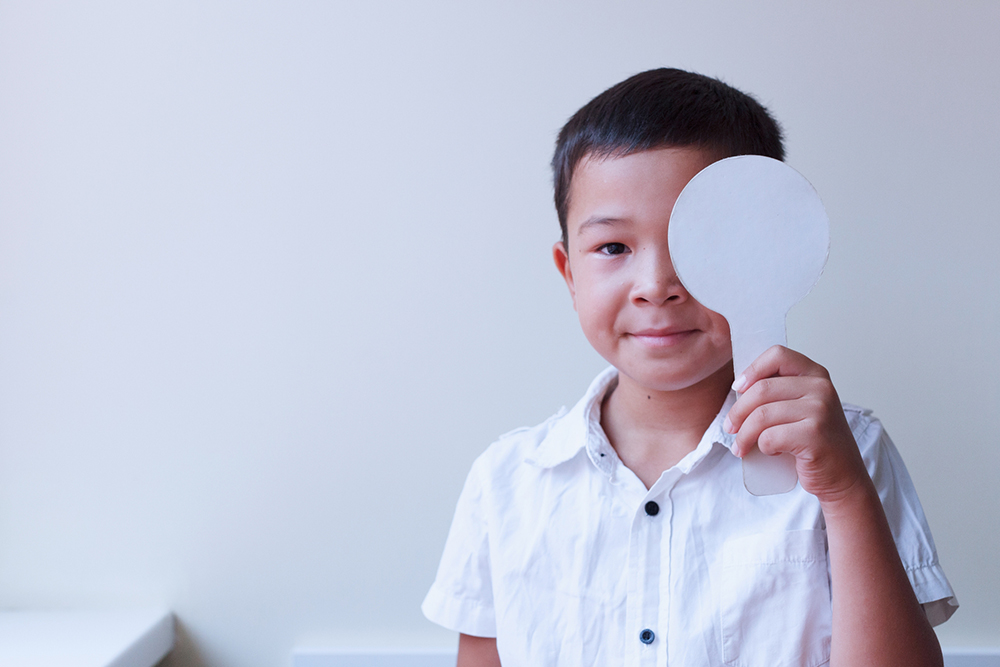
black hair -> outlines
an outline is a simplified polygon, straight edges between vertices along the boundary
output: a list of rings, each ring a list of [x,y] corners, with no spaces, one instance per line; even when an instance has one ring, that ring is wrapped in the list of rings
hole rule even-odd
[[[781,128],[765,107],[752,97],[714,78],[677,69],[661,68],[636,74],[600,94],[574,114],[559,133],[552,162],[554,181],[554,197],[564,245],[567,241],[567,215],[569,191],[574,170],[585,156],[619,157],[646,150],[667,147],[694,147],[716,153],[719,159],[739,155],[754,154],[784,160]]]

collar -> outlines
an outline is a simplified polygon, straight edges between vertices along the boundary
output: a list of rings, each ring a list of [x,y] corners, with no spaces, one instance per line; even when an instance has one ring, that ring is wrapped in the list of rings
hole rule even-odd
[[[618,376],[617,368],[609,367],[594,379],[584,396],[570,411],[556,417],[552,426],[533,454],[527,458],[527,462],[542,468],[552,468],[572,459],[585,449],[594,466],[610,477],[619,461],[600,424],[601,405],[608,391],[617,384]],[[724,431],[722,427],[723,420],[736,399],[736,393],[731,391],[719,412],[704,434],[695,450],[686,455],[676,466],[681,472],[687,473],[717,445],[729,449],[735,436]]]

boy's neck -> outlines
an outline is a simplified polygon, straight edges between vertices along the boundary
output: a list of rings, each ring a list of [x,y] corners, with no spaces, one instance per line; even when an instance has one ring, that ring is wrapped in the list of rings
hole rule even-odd
[[[620,373],[617,386],[605,398],[602,405],[601,424],[611,444],[624,464],[632,470],[648,488],[667,470],[696,448],[705,431],[719,412],[729,392],[733,379],[733,371],[730,363],[695,385],[677,391],[653,391],[642,387]]]

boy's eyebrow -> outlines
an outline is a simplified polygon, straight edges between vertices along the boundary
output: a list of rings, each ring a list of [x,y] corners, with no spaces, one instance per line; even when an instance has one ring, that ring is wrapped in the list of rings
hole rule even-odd
[[[582,222],[578,229],[578,235],[582,234],[587,229],[591,227],[605,225],[609,226],[614,225],[622,221],[622,219],[620,218],[605,216],[594,216]]]

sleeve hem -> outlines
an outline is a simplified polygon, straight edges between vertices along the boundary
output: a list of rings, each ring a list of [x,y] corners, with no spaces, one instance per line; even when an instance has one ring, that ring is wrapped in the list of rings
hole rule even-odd
[[[958,608],[959,604],[949,583],[940,567],[936,564],[906,570],[917,599],[932,626],[940,625],[949,619]]]
[[[435,584],[428,593],[421,607],[422,611],[427,619],[448,629],[464,634],[481,637],[496,637],[496,625],[494,612],[491,606],[480,601],[446,594]]]

